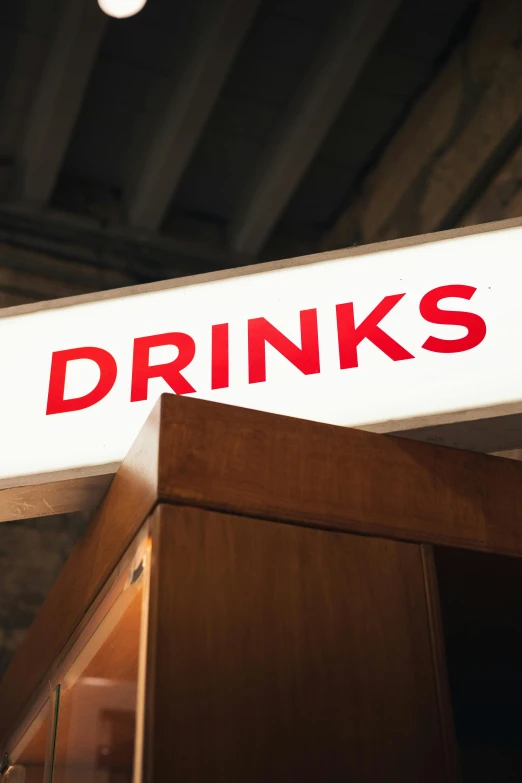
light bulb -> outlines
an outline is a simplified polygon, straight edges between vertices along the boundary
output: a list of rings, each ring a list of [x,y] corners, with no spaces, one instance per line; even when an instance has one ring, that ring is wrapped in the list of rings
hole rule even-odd
[[[98,4],[102,11],[108,15],[115,18],[127,18],[133,16],[143,9],[147,1],[148,0],[98,0]]]

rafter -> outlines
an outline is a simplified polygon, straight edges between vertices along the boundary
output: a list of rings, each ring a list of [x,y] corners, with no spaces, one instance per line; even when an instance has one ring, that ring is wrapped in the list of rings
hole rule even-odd
[[[152,117],[148,149],[141,155],[137,156],[133,167],[129,172],[126,198],[128,218],[131,225],[154,230],[160,228],[170,203],[225,81],[238,50],[249,28],[260,0],[216,0],[211,6],[212,12],[205,21],[183,72],[171,94],[170,100],[164,105],[160,119]]]
[[[343,4],[343,11],[332,27],[332,31],[322,48],[299,92],[289,107],[278,134],[261,163],[251,184],[231,231],[231,243],[236,251],[256,255],[263,246],[305,173],[374,48],[399,4],[399,0],[359,0],[354,3]]]
[[[522,87],[522,52],[519,43],[522,32],[522,5],[516,0],[483,0],[478,14],[466,39],[458,47],[414,106],[373,170],[362,184],[360,196],[350,204],[325,237],[321,247],[326,250],[350,245],[356,242],[362,244],[429,232],[482,220],[483,205],[462,219],[463,214],[480,195],[487,182],[522,136],[522,112],[520,98]],[[495,220],[521,212],[515,202],[511,209],[494,211]],[[516,181],[517,157],[506,163],[506,176]],[[505,197],[505,186],[499,173],[490,196],[495,200],[495,189]],[[517,188],[514,181],[513,199]]]
[[[205,241],[166,235],[146,236],[127,227],[101,225],[94,219],[59,212],[52,209],[36,210],[8,204],[0,206],[0,262],[11,268],[32,273],[44,268],[56,280],[70,281],[84,290],[97,290],[160,280],[172,277],[201,273],[243,265],[244,260],[224,248]]]
[[[25,201],[43,205],[49,200],[56,182],[83,99],[107,23],[107,18],[93,0],[65,0],[50,46],[35,98],[27,118],[25,134],[21,146],[16,187],[17,196]]]

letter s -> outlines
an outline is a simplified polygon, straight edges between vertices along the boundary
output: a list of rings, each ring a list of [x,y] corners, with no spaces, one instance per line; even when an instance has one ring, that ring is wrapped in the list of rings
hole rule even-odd
[[[428,292],[422,299],[419,307],[421,316],[430,323],[461,326],[467,329],[468,333],[463,337],[455,339],[443,339],[431,336],[425,341],[422,347],[426,350],[439,353],[455,353],[470,350],[480,344],[485,338],[487,329],[485,321],[478,314],[462,311],[450,311],[439,308],[439,302],[444,298],[462,298],[469,301],[476,291],[475,287],[463,285],[448,285],[436,288]]]

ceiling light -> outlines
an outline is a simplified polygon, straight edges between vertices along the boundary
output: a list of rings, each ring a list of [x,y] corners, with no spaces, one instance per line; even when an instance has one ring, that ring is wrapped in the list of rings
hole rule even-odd
[[[98,0],[98,4],[102,11],[108,15],[115,18],[125,18],[133,16],[143,9],[147,1],[148,0]]]

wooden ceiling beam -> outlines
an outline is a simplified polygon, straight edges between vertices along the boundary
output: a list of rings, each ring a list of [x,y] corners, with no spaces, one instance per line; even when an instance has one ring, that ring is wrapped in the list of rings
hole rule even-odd
[[[357,0],[357,2],[344,4],[341,14],[333,23],[331,33],[327,38],[294,100],[289,106],[278,133],[261,162],[243,200],[242,206],[231,228],[231,244],[235,251],[255,256],[259,253],[275,226],[313,159],[347,97],[399,4],[399,0]]]
[[[26,130],[22,142],[17,169],[16,196],[22,200],[36,204],[44,204],[49,201],[68,147],[71,135],[82,104],[84,95],[98,52],[108,19],[101,11],[94,0],[65,0],[54,34],[50,42],[47,58],[33,104],[27,117]]]
[[[6,28],[2,25],[2,40],[7,35],[5,51],[9,53],[2,77],[7,77],[2,90],[0,105],[0,157],[2,161],[0,165],[0,193],[2,199],[9,197],[12,183],[14,157],[20,143],[20,128],[25,127],[26,115],[32,96],[29,87],[40,76],[47,47],[45,36],[52,21],[49,0],[26,0],[21,21],[23,27]]]
[[[46,259],[62,260],[60,270],[56,276],[60,277],[70,271],[76,283],[90,269],[88,277],[96,280],[93,287],[108,288],[201,273],[243,265],[245,260],[235,256],[225,247],[203,239],[183,238],[173,235],[145,235],[126,226],[105,226],[95,219],[57,211],[51,208],[34,210],[22,204],[0,204],[0,264],[36,271],[40,264],[48,266]],[[12,263],[7,258],[5,247],[11,247],[10,258],[17,259]],[[29,268],[31,255],[39,259]],[[21,265],[21,256],[28,261]],[[86,288],[91,288],[90,281]]]
[[[473,204],[461,217],[458,222],[458,227],[471,226],[483,223],[487,223],[499,219],[522,216],[522,144],[519,144],[496,173],[484,190]]]
[[[363,182],[359,197],[351,202],[324,239],[320,247],[325,250],[421,234],[459,225],[461,218],[522,135],[522,50],[519,43],[522,32],[522,4],[516,0],[483,0],[466,40],[459,45],[414,106],[372,171]],[[494,214],[495,219],[507,218],[512,212]],[[463,221],[468,224],[473,217],[469,216]]]
[[[145,134],[149,138],[148,147],[143,153],[134,157],[133,168],[129,171],[126,197],[128,221],[132,226],[152,230],[160,229],[174,194],[186,169],[231,68],[232,64],[252,22],[260,0],[215,0],[209,5],[209,14],[202,26],[183,72],[177,75],[176,85],[170,89],[170,98],[162,107],[160,119],[151,115],[149,132]]]

